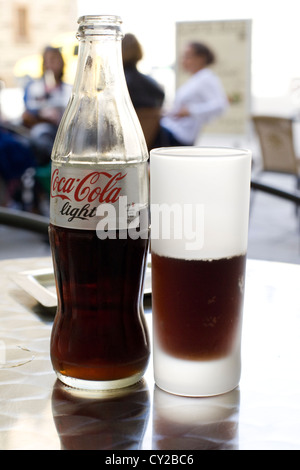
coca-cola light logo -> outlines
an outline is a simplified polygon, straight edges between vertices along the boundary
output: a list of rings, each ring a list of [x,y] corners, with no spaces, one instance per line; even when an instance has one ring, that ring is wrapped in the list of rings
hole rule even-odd
[[[92,171],[82,178],[69,177],[69,178],[59,176],[59,169],[55,169],[53,172],[51,182],[51,197],[69,201],[73,200],[77,202],[81,202],[85,201],[91,203],[96,201],[100,203],[113,203],[117,202],[122,188],[117,184],[127,176],[119,172],[113,175],[111,173],[104,171]],[[104,186],[97,185],[100,180],[104,180]]]
[[[148,207],[148,198],[144,201],[134,200],[136,194],[128,198],[127,192],[130,192],[131,184],[126,181],[127,172],[115,171],[89,171],[81,177],[61,175],[58,168],[53,170],[51,182],[51,199],[60,201],[55,210],[62,225],[78,228],[91,228],[91,223],[100,239],[113,238],[149,238],[150,212],[152,224],[151,239],[176,240],[186,240],[186,250],[202,249],[204,238],[204,209],[203,204],[152,204]]]

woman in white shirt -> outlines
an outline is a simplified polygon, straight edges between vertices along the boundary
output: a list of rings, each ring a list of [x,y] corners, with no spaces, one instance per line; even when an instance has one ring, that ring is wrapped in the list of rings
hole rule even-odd
[[[192,75],[190,79],[180,87],[177,91],[173,106],[169,113],[161,119],[160,145],[194,145],[195,142],[204,124],[219,116],[226,110],[228,103],[223,87],[219,79],[208,66],[215,62],[215,58],[213,52],[205,45],[201,43],[193,42],[187,45],[183,54],[182,63],[183,68]]]

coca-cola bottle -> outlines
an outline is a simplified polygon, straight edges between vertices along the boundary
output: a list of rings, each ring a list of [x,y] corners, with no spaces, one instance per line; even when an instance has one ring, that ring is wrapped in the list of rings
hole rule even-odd
[[[148,152],[142,131],[128,94],[122,63],[120,18],[115,16],[83,16],[78,21],[79,58],[72,95],[58,130],[52,153],[52,167],[49,230],[58,298],[58,305],[51,336],[51,359],[58,378],[67,385],[79,388],[98,390],[120,388],[137,382],[145,372],[149,357],[149,343],[143,308],[143,283],[148,250],[149,226]]]

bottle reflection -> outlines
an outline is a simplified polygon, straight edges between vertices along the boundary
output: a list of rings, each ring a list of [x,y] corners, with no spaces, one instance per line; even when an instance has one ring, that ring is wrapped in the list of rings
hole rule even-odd
[[[117,390],[98,393],[78,390],[70,388],[57,381],[54,386],[52,397],[52,409],[55,425],[60,438],[62,450],[138,450],[141,446],[148,421],[150,406],[149,393],[147,383],[143,380],[130,387]]]
[[[192,398],[173,395],[165,392],[155,386],[154,392],[153,427],[153,449],[164,450],[237,450],[238,446],[238,430],[240,391],[236,389],[226,394],[212,397],[202,398]]]

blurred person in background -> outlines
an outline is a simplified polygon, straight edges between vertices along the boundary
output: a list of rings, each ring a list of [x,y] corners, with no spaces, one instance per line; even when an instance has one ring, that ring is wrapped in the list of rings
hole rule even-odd
[[[164,90],[162,88],[153,78],[138,71],[137,66],[138,62],[142,59],[143,55],[142,47],[136,37],[133,34],[129,33],[124,36],[122,43],[122,54],[124,71],[128,89],[133,105],[135,109],[144,108],[161,108],[163,104],[165,96]]]
[[[58,48],[46,47],[43,53],[43,73],[40,79],[32,80],[25,88],[24,97],[25,111],[22,116],[21,124],[27,128],[26,132],[18,126],[7,126],[7,123],[0,123],[0,174],[1,184],[5,186],[5,199],[0,203],[14,207],[32,207],[39,204],[40,195],[33,194],[32,198],[38,199],[26,205],[23,200],[24,190],[24,181],[29,182],[29,186],[33,188],[32,193],[37,192],[36,176],[38,169],[45,169],[46,180],[50,179],[50,161],[51,153],[58,126],[71,94],[71,86],[63,82],[64,61]]]
[[[27,169],[36,167],[36,160],[30,144],[27,138],[14,132],[8,130],[0,125],[0,176],[1,194],[0,205],[8,206],[18,208],[22,189],[21,180]]]
[[[198,136],[204,125],[224,113],[228,106],[227,98],[220,80],[209,67],[215,62],[215,56],[212,50],[202,43],[196,42],[190,42],[185,48],[182,58],[182,66],[191,76],[177,91],[172,108],[161,120],[161,124],[159,136],[156,143],[157,146],[179,146],[194,145]]]
[[[43,74],[41,78],[31,81],[25,89],[24,97],[25,111],[22,117],[23,125],[30,129],[30,139],[39,164],[46,164],[50,159],[52,148],[58,127],[64,111],[68,103],[71,93],[71,86],[63,82],[64,65],[64,61],[59,49],[47,46],[43,53]]]

